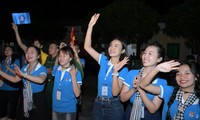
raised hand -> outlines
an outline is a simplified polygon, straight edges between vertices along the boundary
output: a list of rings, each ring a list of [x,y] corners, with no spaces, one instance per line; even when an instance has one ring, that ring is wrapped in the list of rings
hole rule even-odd
[[[60,49],[65,46],[66,46],[68,45],[64,42],[61,42],[59,46],[59,50]]]
[[[22,78],[22,76],[23,78],[25,73],[22,72],[19,67],[15,64],[14,63],[15,69],[16,75],[17,75]]]
[[[12,23],[11,22],[13,30],[16,31],[18,30],[18,26],[16,24]]]
[[[175,70],[180,68],[178,67],[180,64],[180,63],[173,60],[170,61],[164,62],[160,64],[159,64],[155,67],[161,72],[170,72],[171,70]]]
[[[94,14],[91,18],[91,19],[89,23],[89,27],[91,27],[95,25],[100,15],[101,14],[98,13]]]
[[[76,77],[77,71],[78,71],[77,68],[76,69],[74,65],[72,65],[70,71],[69,71],[71,76],[74,77]]]
[[[129,57],[125,57],[123,60],[116,64],[114,64],[114,69],[113,67],[114,71],[118,71],[119,70],[126,64],[127,64],[128,60],[129,62]]]

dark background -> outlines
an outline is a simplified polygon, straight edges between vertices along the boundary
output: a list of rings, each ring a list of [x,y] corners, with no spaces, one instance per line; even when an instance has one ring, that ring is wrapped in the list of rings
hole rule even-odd
[[[18,28],[22,31],[23,36],[26,36],[28,32],[29,33],[33,34],[33,36],[37,36],[39,34],[45,34],[47,33],[43,33],[53,22],[64,21],[72,21],[76,22],[78,20],[82,20],[86,19],[89,15],[99,11],[99,9],[105,7],[109,4],[116,1],[117,0],[92,0],[94,1],[88,0],[81,1],[79,0],[47,0],[49,1],[43,0],[1,0],[0,3],[0,40],[2,39],[6,39],[10,41],[14,39],[13,35],[13,31],[11,25],[12,21],[12,17],[11,13],[16,12],[30,12],[31,21],[31,25],[22,25]],[[143,0],[146,4],[150,5],[154,9],[160,13],[160,14],[165,15],[173,5],[176,5],[181,3],[185,1],[183,0]],[[62,30],[57,32],[61,32],[64,31],[64,27],[57,25],[58,29]],[[50,31],[49,34],[53,34]],[[54,32],[56,35],[56,30]],[[62,35],[57,35],[60,36]]]

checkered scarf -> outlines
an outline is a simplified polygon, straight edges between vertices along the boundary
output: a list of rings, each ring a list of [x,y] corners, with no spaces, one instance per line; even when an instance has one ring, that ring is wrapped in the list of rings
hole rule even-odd
[[[182,97],[184,92],[179,89],[179,91],[177,93],[178,107],[178,111],[175,116],[174,119],[175,120],[184,120],[184,115],[185,109],[191,105],[196,101],[197,97],[194,93],[195,92],[192,93],[184,103],[182,103]]]

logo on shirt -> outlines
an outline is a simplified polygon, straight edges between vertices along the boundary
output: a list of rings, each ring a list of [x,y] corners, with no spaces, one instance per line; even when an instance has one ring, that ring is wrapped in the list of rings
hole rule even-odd
[[[190,117],[194,117],[194,112],[190,112],[189,115]]]

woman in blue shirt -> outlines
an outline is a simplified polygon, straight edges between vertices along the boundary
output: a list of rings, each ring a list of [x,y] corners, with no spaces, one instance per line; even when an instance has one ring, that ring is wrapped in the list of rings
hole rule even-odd
[[[47,73],[46,67],[42,66],[39,61],[40,55],[40,49],[37,47],[33,45],[27,48],[26,53],[25,55],[28,62],[28,64],[22,67],[20,71],[20,68],[16,65],[15,64],[15,69],[16,75],[14,76],[8,74],[0,70],[0,75],[7,80],[12,82],[14,83],[18,82],[22,80],[23,82],[23,101],[20,101],[19,108],[19,118],[16,119],[22,120],[26,119],[27,120],[47,120],[47,103],[46,98],[44,92],[44,84],[46,79]]]
[[[159,63],[165,59],[165,50],[162,46],[162,45],[156,42],[152,42],[147,45],[141,56],[142,63],[143,67],[141,69],[137,70],[131,70],[129,71],[125,80],[124,83],[121,93],[121,101],[124,102],[130,101],[130,104],[127,106],[124,120],[159,120],[161,119],[161,115],[159,111],[162,101],[158,96],[151,94],[141,89],[140,89],[139,85],[140,81],[143,81],[143,78]],[[153,79],[153,84],[158,86],[159,85],[167,85],[167,81],[158,77],[157,77]]]
[[[59,65],[54,66],[52,73],[53,76],[55,76],[54,83],[53,94],[52,99],[53,103],[52,110],[53,108],[52,115],[52,119],[55,120],[76,120],[77,106],[77,97],[79,97],[81,92],[81,90],[80,88],[82,84],[82,80],[80,71],[76,68],[74,66],[74,54],[73,49],[69,46],[63,46],[58,52],[58,61]]]
[[[91,39],[92,35],[93,27],[98,19],[100,15],[101,14],[94,14],[91,18],[90,22],[89,22],[87,31],[85,39],[84,48],[87,52],[92,57],[99,63],[100,67],[99,73],[98,76],[98,91],[96,99],[94,105],[92,115],[92,119],[95,120],[107,120],[105,119],[114,120],[123,120],[124,110],[123,105],[121,104],[119,96],[121,91],[123,81],[128,71],[128,67],[123,67],[128,61],[128,57],[124,57],[126,56],[126,47],[122,40],[120,38],[116,38],[111,41],[109,46],[108,51],[109,56],[108,57],[103,54],[98,53],[97,51],[93,49],[91,43],[92,43]]]
[[[194,62],[184,62],[179,66],[177,66],[181,63],[173,61],[171,61],[165,62],[158,65],[148,74],[140,84],[140,87],[154,94],[158,94],[160,98],[164,99],[164,104],[162,112],[162,120],[171,120],[169,119],[178,120],[199,120],[200,118],[200,81],[198,73]],[[157,73],[162,72],[169,72],[172,70],[176,70],[175,73],[176,73],[175,77],[176,81],[176,85],[174,86],[155,86],[150,83],[152,79]]]
[[[16,114],[18,102],[19,96],[19,91],[21,86],[21,82],[15,83],[9,82],[11,81],[0,80],[0,119],[2,119],[6,117],[7,115],[8,119],[14,119],[16,118]],[[4,59],[1,64],[1,70],[9,75],[14,76],[15,76],[14,64],[19,67],[20,67],[20,62],[18,58],[16,56],[14,48],[11,46],[5,46],[4,51]],[[8,113],[6,112],[9,111]]]

